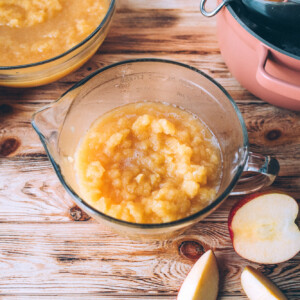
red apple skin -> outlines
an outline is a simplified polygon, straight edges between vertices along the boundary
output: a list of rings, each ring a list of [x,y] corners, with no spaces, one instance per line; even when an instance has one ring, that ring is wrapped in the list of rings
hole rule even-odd
[[[234,216],[239,209],[247,203],[256,198],[263,195],[270,194],[274,194],[274,193],[278,194],[289,195],[287,194],[277,190],[273,190],[271,191],[259,192],[247,195],[243,198],[238,201],[232,208],[230,211],[228,219],[228,226],[230,237],[234,248],[234,234],[232,228],[232,221]]]

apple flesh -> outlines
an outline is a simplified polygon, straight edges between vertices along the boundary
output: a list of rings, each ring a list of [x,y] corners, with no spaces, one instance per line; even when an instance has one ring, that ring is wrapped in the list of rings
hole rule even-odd
[[[283,262],[288,260],[297,254],[300,250],[300,232],[298,227],[295,223],[299,209],[297,202],[291,197],[285,194],[277,193],[272,193],[252,194],[239,201],[232,209],[229,215],[228,224],[230,235],[235,251],[242,257],[254,262],[259,263],[270,264]]]
[[[182,285],[178,295],[177,300],[216,300],[218,295],[219,275],[217,261],[214,254],[212,250],[209,250],[199,258],[192,268]]]
[[[252,267],[248,266],[243,270],[241,277],[241,283],[244,290],[247,296],[251,300],[258,300],[262,299],[269,300],[287,300],[283,293],[267,278],[260,272]]]

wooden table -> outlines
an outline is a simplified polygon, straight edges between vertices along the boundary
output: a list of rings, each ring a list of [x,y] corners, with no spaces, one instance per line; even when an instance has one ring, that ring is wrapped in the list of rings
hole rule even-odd
[[[175,299],[178,289],[194,262],[206,249],[213,248],[219,261],[221,276],[220,299],[246,299],[240,284],[240,275],[243,268],[250,263],[237,255],[232,248],[226,224],[229,210],[238,199],[231,197],[214,213],[181,236],[169,241],[147,243],[127,240],[107,230],[83,213],[73,202],[63,189],[54,173],[43,148],[29,121],[33,112],[50,103],[79,80],[99,68],[124,59],[147,57],[169,58],[189,64],[202,70],[222,84],[237,102],[247,125],[252,150],[260,153],[275,155],[281,164],[280,175],[273,186],[300,200],[300,114],[274,107],[258,99],[242,88],[229,72],[220,54],[216,36],[215,19],[204,18],[199,11],[199,0],[120,0],[110,32],[105,42],[95,56],[78,71],[54,83],[41,87],[26,89],[0,88],[0,299]],[[270,276],[291,299],[300,299],[300,254],[286,263],[267,265],[251,264]]]

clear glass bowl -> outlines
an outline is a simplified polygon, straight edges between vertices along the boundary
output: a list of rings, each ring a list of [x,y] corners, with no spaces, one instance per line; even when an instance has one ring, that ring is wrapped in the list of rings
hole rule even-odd
[[[256,154],[249,153],[247,131],[242,116],[235,103],[230,96],[220,85],[207,75],[192,67],[177,62],[155,59],[141,59],[121,62],[104,68],[95,72],[81,81],[64,94],[57,101],[36,113],[33,117],[32,124],[39,136],[62,184],[80,207],[94,218],[121,234],[133,238],[146,238],[165,239],[181,232],[214,211],[226,198],[230,193],[241,194],[255,191],[273,182],[279,170],[278,162],[274,159]],[[174,104],[198,115],[203,122],[207,125],[217,138],[221,149],[223,161],[223,173],[220,187],[215,199],[211,204],[200,211],[188,217],[173,222],[158,224],[142,224],[132,223],[113,218],[96,210],[85,202],[79,190],[74,169],[74,154],[81,139],[95,120],[103,114],[119,106],[142,101],[161,102],[166,102]],[[249,172],[245,178],[241,178],[243,172]],[[239,179],[241,184],[236,186]]]
[[[110,0],[109,8],[104,18],[95,30],[86,38],[74,47],[63,53],[50,59],[30,64],[14,66],[6,66],[4,67],[0,66],[0,86],[21,87],[29,87],[42,85],[50,83],[59,79],[74,71],[83,65],[87,60],[91,58],[103,42],[108,32],[115,10],[115,4],[116,0]]]

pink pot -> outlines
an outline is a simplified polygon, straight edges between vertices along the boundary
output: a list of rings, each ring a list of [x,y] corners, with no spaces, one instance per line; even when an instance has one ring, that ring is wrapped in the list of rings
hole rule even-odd
[[[300,56],[295,55],[277,47],[260,37],[245,24],[230,5],[228,5],[220,10],[217,16],[217,30],[221,53],[230,71],[243,86],[256,96],[272,104],[277,106],[300,111]],[[201,5],[205,3],[203,0]]]

